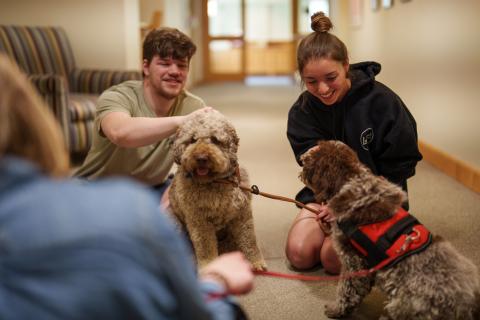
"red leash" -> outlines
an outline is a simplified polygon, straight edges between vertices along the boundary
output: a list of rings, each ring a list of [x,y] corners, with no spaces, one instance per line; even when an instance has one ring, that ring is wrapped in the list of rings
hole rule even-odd
[[[355,272],[333,276],[310,276],[295,274],[290,274],[271,271],[253,271],[254,274],[260,276],[266,276],[287,279],[291,280],[310,281],[335,281],[347,279],[357,277],[363,277],[373,273],[377,271],[376,267],[371,269],[363,269]]]
[[[354,272],[333,276],[309,276],[297,274],[290,274],[271,271],[252,271],[257,276],[266,276],[291,280],[310,281],[335,281],[357,277],[364,277],[376,272],[379,268],[364,269]],[[216,180],[216,182],[227,184],[232,184],[241,189],[256,195],[260,195],[269,198],[282,201],[291,202],[318,215],[318,211],[305,205],[304,204],[293,199],[277,195],[261,192],[256,185],[252,185],[250,188],[246,186],[236,183],[227,179],[223,179],[219,180]],[[220,299],[228,296],[228,292],[223,292],[222,293],[208,294],[207,301]],[[320,221],[319,220],[321,229],[327,234],[332,233],[329,227]],[[237,169],[237,177],[239,173]]]
[[[335,281],[347,279],[357,277],[362,277],[366,276],[375,272],[381,268],[374,268],[370,269],[364,269],[354,272],[346,274],[334,276],[310,276],[295,274],[290,274],[271,271],[252,271],[257,276],[265,276],[286,279],[290,280],[309,281]],[[206,298],[206,301],[209,302],[220,299],[222,299],[230,295],[228,292],[220,292],[218,293],[209,293]]]

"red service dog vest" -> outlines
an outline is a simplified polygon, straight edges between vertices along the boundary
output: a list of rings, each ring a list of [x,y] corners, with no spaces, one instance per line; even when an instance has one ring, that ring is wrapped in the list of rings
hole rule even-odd
[[[413,216],[400,207],[395,214],[390,219],[371,224],[357,226],[346,222],[338,223],[339,227],[350,240],[351,244],[366,258],[369,268],[373,268],[377,270],[387,266],[392,266],[407,257],[423,250],[430,245],[432,238],[431,233]]]

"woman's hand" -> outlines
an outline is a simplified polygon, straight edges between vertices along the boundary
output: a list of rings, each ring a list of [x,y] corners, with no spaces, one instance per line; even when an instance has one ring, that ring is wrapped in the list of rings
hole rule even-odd
[[[245,294],[249,292],[253,289],[253,285],[254,275],[252,271],[252,266],[241,252],[233,252],[221,255],[200,270],[200,280],[207,280],[216,282],[221,285],[225,286],[225,290],[229,293],[234,295],[241,294]]]
[[[334,215],[332,213],[329,207],[325,204],[321,204],[317,209],[319,213],[316,218],[317,220],[318,221],[329,224],[335,221],[336,219]]]

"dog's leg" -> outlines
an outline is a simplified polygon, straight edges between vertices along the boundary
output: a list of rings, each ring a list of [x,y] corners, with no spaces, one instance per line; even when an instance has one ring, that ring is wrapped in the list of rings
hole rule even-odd
[[[370,292],[373,284],[373,275],[362,277],[356,277],[340,280],[337,286],[336,302],[325,305],[325,315],[331,318],[340,318],[345,316],[352,312],[354,308],[358,306],[366,295]],[[342,275],[357,271],[364,268],[364,265],[358,256],[348,257],[343,256],[342,263],[343,268],[342,271]]]
[[[407,320],[412,319],[413,314],[417,319],[435,319],[426,309],[428,309],[428,302],[425,302],[412,295],[410,300],[403,299],[404,297],[403,295],[401,298],[389,297],[388,301],[386,301],[384,309],[386,314],[382,315],[381,320]],[[416,304],[425,306],[423,311],[419,310],[415,310],[412,306],[412,301]],[[445,313],[445,318],[440,319],[450,319]],[[451,319],[455,319],[454,317]]]
[[[216,235],[216,230],[214,226],[210,223],[202,219],[190,219],[189,220],[187,216],[186,224],[186,228],[190,236],[191,241],[194,249],[197,262],[197,266],[199,269],[206,265],[214,259],[218,257],[218,243]]]
[[[228,231],[232,236],[232,239],[240,251],[242,251],[250,262],[254,270],[266,270],[267,266],[262,254],[258,246],[254,229],[253,218],[251,218],[251,209],[249,213],[242,212],[242,217],[250,217],[248,218],[244,218],[240,217],[235,219],[229,223],[227,227]]]

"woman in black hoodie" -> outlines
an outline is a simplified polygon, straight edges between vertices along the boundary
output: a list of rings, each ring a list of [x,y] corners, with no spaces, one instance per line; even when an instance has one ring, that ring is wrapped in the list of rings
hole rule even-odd
[[[307,90],[302,93],[289,111],[287,135],[297,161],[301,165],[300,156],[315,145],[320,140],[340,140],[355,150],[360,160],[376,174],[380,175],[397,184],[407,191],[407,179],[415,174],[415,164],[423,158],[418,149],[416,124],[414,118],[399,97],[390,89],[374,79],[382,67],[377,62],[364,62],[350,65],[346,45],[329,31],[332,27],[330,19],[322,12],[318,12],[311,17],[311,26],[314,31],[300,42],[297,52],[297,60],[298,70]],[[300,269],[308,269],[321,262],[327,272],[339,274],[340,264],[329,239],[323,232],[316,219],[331,223],[333,219],[325,205],[315,203],[312,191],[305,187],[296,196],[297,200],[321,211],[318,217],[310,211],[302,209],[296,218],[289,232],[286,247],[286,255],[293,267]],[[404,208],[408,209],[408,203],[404,203]]]

